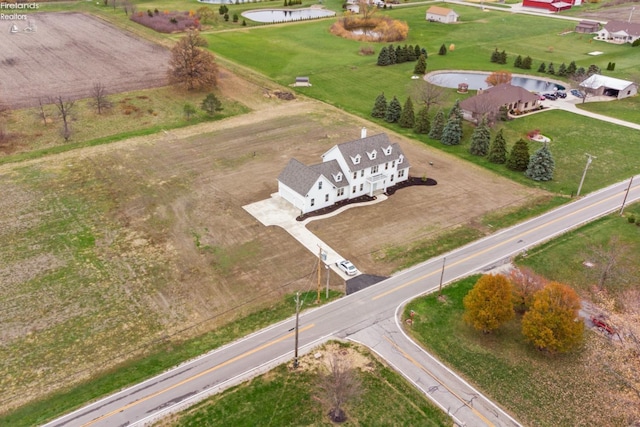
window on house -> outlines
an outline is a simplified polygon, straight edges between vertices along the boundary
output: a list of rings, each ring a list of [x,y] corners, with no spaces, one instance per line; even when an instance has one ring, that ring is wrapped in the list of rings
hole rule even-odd
[[[528,103],[527,101],[524,105],[525,110],[527,107],[528,109]]]
[[[404,157],[403,155],[400,155],[398,159],[398,164],[399,164],[403,163]]]
[[[399,178],[404,176],[405,172],[404,168],[403,170],[398,171],[398,176]]]
[[[326,194],[325,197],[325,202],[328,202],[329,200],[329,194]]]
[[[385,170],[388,170],[389,165],[388,161],[386,164],[385,162]]]
[[[393,169],[395,166],[395,160],[391,162],[393,163],[391,165]]]
[[[371,169],[371,174],[374,174],[378,172],[378,165],[374,166],[372,166]]]
[[[310,202],[310,206],[313,207],[315,204],[315,200],[313,197]]]
[[[363,191],[363,184],[360,184],[359,190],[362,191]]]
[[[359,164],[361,159],[361,157],[359,154],[354,157],[351,157],[352,162],[355,164]]]
[[[322,189],[322,181],[319,181],[318,184],[318,189]]]
[[[365,173],[364,169],[362,170],[361,171],[361,177],[364,177],[364,171]]]
[[[357,172],[354,172],[353,175],[353,179],[356,179],[357,177]]]
[[[339,197],[344,195],[344,188],[339,188],[337,191],[337,196]]]
[[[391,175],[390,180],[391,181],[393,182],[394,180],[394,175]]]
[[[341,182],[342,178],[342,174],[340,173],[338,173],[335,177],[335,181],[337,182]]]
[[[352,189],[352,193],[355,193],[356,191],[356,186],[353,186]]]

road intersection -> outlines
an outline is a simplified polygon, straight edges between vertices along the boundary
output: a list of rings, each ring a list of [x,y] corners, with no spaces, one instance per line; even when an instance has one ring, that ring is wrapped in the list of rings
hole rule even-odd
[[[474,388],[420,348],[405,335],[398,322],[398,316],[405,302],[438,288],[443,263],[441,255],[368,288],[321,307],[304,312],[300,318],[300,347],[303,354],[331,338],[347,339],[363,343],[379,354],[449,414],[456,424],[470,426],[518,426],[518,422]],[[172,369],[160,375],[88,405],[72,413],[46,424],[47,427],[144,425],[288,361],[293,358],[294,320],[290,318]],[[476,272],[487,270],[504,262],[519,253],[585,223],[619,209],[627,194],[626,204],[640,200],[640,176],[636,176],[630,188],[629,181],[618,183],[530,220],[509,228],[445,254],[447,260],[443,283],[447,283]]]

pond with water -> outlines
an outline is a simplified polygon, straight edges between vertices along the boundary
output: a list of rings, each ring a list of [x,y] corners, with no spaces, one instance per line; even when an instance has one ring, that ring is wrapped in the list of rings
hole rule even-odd
[[[294,9],[290,10],[280,9],[267,9],[247,11],[242,13],[242,16],[255,22],[268,23],[284,22],[302,20],[322,18],[333,16],[335,16],[335,12],[330,10],[314,8],[309,8],[305,9]]]
[[[490,73],[476,72],[444,72],[430,75],[427,79],[430,83],[449,88],[458,88],[459,83],[464,83],[468,84],[468,89],[472,90],[485,89],[491,86],[484,81]],[[557,83],[529,77],[512,76],[511,85],[522,87],[533,92],[550,92],[556,90],[564,90],[565,87]]]

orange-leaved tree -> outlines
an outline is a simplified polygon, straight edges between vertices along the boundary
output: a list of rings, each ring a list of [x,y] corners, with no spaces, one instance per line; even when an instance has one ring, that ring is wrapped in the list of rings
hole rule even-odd
[[[503,275],[483,275],[476,283],[471,291],[464,297],[463,301],[465,312],[463,317],[466,322],[484,333],[488,333],[498,328],[503,324],[513,318],[515,314],[514,312],[512,294],[512,286],[508,279]]]
[[[218,68],[213,54],[203,48],[207,46],[207,41],[199,34],[197,30],[189,30],[185,36],[181,38],[171,51],[170,67],[168,73],[170,83],[184,86],[187,90],[211,89],[217,85],[217,78]]]
[[[489,84],[493,86],[497,86],[497,85],[506,83],[510,83],[512,79],[512,75],[510,71],[501,70],[497,71],[491,73],[485,80]]]
[[[522,332],[526,339],[539,349],[553,353],[566,352],[574,348],[581,343],[583,338],[584,324],[577,314],[581,306],[580,299],[576,292],[568,286],[557,282],[550,282],[541,290],[535,293],[531,307],[524,315],[522,319]]]

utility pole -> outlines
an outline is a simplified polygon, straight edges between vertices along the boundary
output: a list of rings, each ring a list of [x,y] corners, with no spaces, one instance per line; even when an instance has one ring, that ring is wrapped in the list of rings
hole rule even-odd
[[[299,365],[298,358],[298,342],[299,320],[299,313],[301,305],[299,297],[299,292],[296,292],[296,308],[295,331],[295,342],[294,361],[293,365],[294,369],[297,369]]]
[[[441,273],[439,286],[439,290],[438,295],[441,296],[442,287],[443,277],[445,269],[446,257],[444,257],[443,260],[442,270]]]
[[[329,265],[327,264],[325,264],[326,272],[327,270],[326,287],[326,300],[328,300],[329,296],[329,280],[330,272]]]
[[[630,180],[629,184],[626,190],[625,196],[620,210],[619,215],[622,216],[626,201],[633,181],[633,175]]]
[[[598,158],[587,153],[584,154],[588,157],[587,161],[579,186],[576,196],[577,198],[580,194],[581,190],[587,171],[593,159],[594,159]]]

